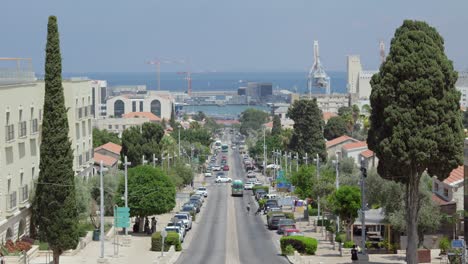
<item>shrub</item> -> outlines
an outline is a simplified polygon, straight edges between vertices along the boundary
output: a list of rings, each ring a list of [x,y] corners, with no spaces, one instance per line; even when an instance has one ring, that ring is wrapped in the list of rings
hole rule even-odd
[[[294,254],[294,250],[295,250],[293,246],[292,245],[288,245],[284,248],[286,249],[281,253],[284,255],[292,255]]]
[[[195,222],[196,220],[196,213],[192,211],[191,213],[190,211],[191,218],[192,216],[192,221]]]
[[[19,240],[14,243],[12,240],[7,240],[7,241],[3,247],[2,245],[3,251],[2,249],[2,254],[6,255],[13,254],[24,251],[28,251],[31,249],[32,245],[33,244],[27,241],[21,241]]]
[[[179,235],[175,232],[167,232],[167,237],[165,238],[164,245],[164,251],[168,251],[170,247],[170,246],[174,245],[176,251],[181,251],[182,248],[179,239]],[[160,232],[156,232],[152,235],[151,242],[151,251],[161,251],[161,245],[162,239],[161,234]]]
[[[282,212],[285,214],[286,218],[290,219],[295,220],[294,213],[290,212]]]
[[[252,189],[253,193],[256,194],[256,191],[260,189],[262,189],[266,191],[266,193],[269,193],[269,186],[254,186]]]
[[[258,201],[259,207],[263,208],[264,207],[267,200],[268,199],[263,198]]]
[[[317,216],[318,214],[318,210],[317,208],[313,208],[309,203],[308,208],[308,212],[309,216]]]
[[[287,252],[287,246],[290,245],[297,251],[302,254],[313,255],[314,255],[317,249],[318,243],[316,239],[310,237],[298,236],[288,236],[286,237],[282,237],[280,240],[280,244],[282,252],[283,255],[288,253]]]
[[[343,247],[346,248],[352,248],[354,244],[354,242],[352,241],[348,241],[344,242],[344,243]]]
[[[439,247],[441,251],[442,254],[443,252],[443,254],[447,253],[447,252],[451,245],[449,239],[446,237],[442,237],[440,241],[439,242]]]
[[[319,219],[317,222],[317,226],[323,226],[327,227],[325,226],[330,225],[330,220],[328,219]]]
[[[335,238],[335,242],[343,243],[346,239],[346,234],[341,232],[337,234]]]

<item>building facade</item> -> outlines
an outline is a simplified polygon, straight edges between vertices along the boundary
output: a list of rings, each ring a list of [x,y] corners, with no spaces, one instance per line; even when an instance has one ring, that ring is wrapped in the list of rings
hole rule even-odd
[[[159,91],[148,91],[147,93],[141,94],[124,94],[109,98],[106,103],[107,105],[107,117],[119,118],[128,113],[133,112],[150,112],[162,119],[170,120],[171,112],[172,111],[174,102],[169,92]]]
[[[458,79],[455,85],[456,89],[460,91],[461,92],[460,105],[465,111],[468,106],[468,72],[458,72]]]
[[[107,81],[101,80],[93,80],[92,82],[91,80],[92,98],[92,103],[91,112],[92,114],[95,119],[100,119],[105,118],[107,113],[106,108],[106,100],[108,95],[107,86]]]
[[[43,81],[38,81],[34,78],[19,78],[13,82],[2,81],[3,76],[0,71],[0,124],[4,127],[0,131],[0,241],[11,239],[15,240],[21,236],[29,234],[30,210],[30,194],[33,190],[33,184],[39,174],[40,149],[42,120],[45,88]],[[76,175],[87,176],[92,175],[93,163],[92,158],[93,152],[92,143],[91,86],[89,80],[77,79],[63,82],[65,101],[65,105],[68,109],[69,136],[74,153],[74,161],[73,168]]]

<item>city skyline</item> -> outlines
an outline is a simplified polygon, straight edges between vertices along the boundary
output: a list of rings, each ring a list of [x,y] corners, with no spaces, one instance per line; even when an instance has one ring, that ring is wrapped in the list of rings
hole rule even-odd
[[[233,2],[207,0],[193,1],[161,1],[115,2],[105,1],[101,2],[83,1],[72,4],[54,1],[29,2],[26,9],[23,3],[9,2],[4,4],[4,14],[0,20],[4,26],[0,31],[7,41],[0,43],[1,57],[29,57],[33,59],[34,69],[38,74],[43,72],[47,17],[52,14],[58,16],[64,72],[152,72],[154,67],[144,62],[158,57],[190,60],[192,70],[222,71],[306,71],[313,64],[313,40],[319,40],[321,59],[326,71],[346,71],[346,55],[360,54],[364,69],[376,70],[379,63],[379,41],[384,40],[387,54],[395,30],[406,19],[424,20],[436,28],[445,40],[446,52],[457,70],[468,70],[468,54],[465,49],[468,36],[461,34],[468,20],[463,11],[468,8],[468,1],[439,2],[435,1],[414,1],[408,2],[398,1],[379,3],[369,0],[348,2],[334,1],[315,3],[304,1],[289,2],[264,0],[252,2],[242,0]],[[160,70],[171,72],[184,70],[189,66],[164,64]]]

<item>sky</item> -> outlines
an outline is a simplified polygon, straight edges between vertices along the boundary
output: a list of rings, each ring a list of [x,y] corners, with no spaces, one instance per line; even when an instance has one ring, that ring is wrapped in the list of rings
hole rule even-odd
[[[313,64],[313,41],[318,39],[320,46],[320,58],[327,71],[346,71],[346,55],[360,54],[364,70],[376,70],[379,63],[379,41],[384,40],[388,52],[390,42],[395,30],[406,19],[424,20],[436,28],[445,40],[446,53],[457,70],[468,70],[468,0],[441,1],[437,0],[274,0],[83,0],[76,1],[64,0],[4,0],[1,5],[0,28],[0,57],[25,57],[33,59],[34,70],[38,73],[43,73],[44,64],[47,21],[49,14],[58,16],[64,72],[148,72],[154,69],[147,61],[156,58],[190,61],[190,64],[162,64],[161,71],[182,71],[189,68],[194,71],[305,71]]]

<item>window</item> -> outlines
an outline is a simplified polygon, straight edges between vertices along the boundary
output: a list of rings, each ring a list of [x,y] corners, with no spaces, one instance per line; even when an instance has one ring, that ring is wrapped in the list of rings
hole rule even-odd
[[[139,104],[140,106],[139,109],[140,107],[139,111],[142,112],[143,112],[143,101],[140,101]]]
[[[26,121],[23,121],[19,122],[19,137],[21,138],[26,137]]]
[[[136,101],[132,101],[132,112],[137,112],[137,102]]]
[[[161,104],[159,100],[153,100],[150,105],[150,109],[151,113],[152,113],[157,116],[160,117],[161,117]]]
[[[114,117],[117,118],[121,118],[122,116],[125,112],[125,106],[123,101],[122,100],[118,100],[114,102]]]
[[[108,125],[108,129],[112,129],[112,125]]]
[[[79,139],[80,138],[80,134],[79,123],[76,123],[75,126],[76,139]]]
[[[434,183],[434,192],[438,192],[439,188],[439,184],[438,183]]]
[[[31,122],[30,127],[31,125],[31,134],[35,134],[38,133],[38,119],[36,118],[37,119],[33,119],[29,122]]]
[[[6,128],[6,140],[7,142],[12,141],[13,141],[15,137],[14,136],[14,126],[12,123],[11,125],[7,125]]]
[[[119,129],[119,125],[114,125],[114,127],[117,131]]]
[[[91,135],[92,135],[92,131],[91,120],[88,120],[88,134]]]
[[[84,120],[82,123],[82,136],[85,137],[86,135],[86,123]]]
[[[446,188],[444,188],[444,196],[447,197],[449,196],[449,190]]]

